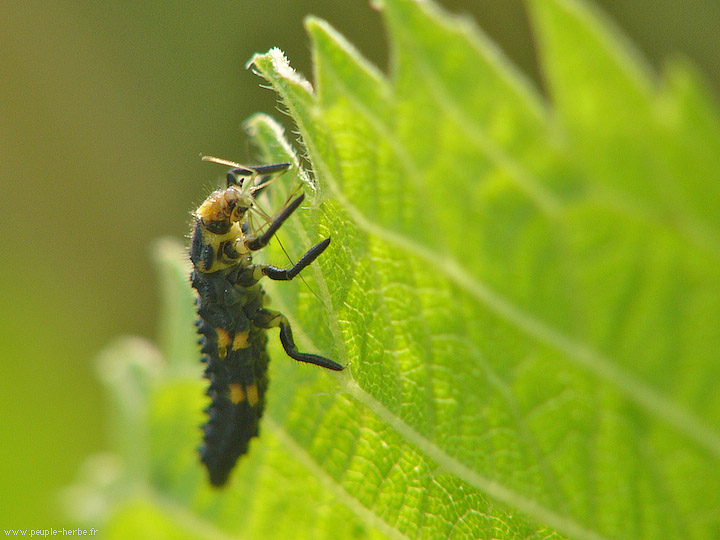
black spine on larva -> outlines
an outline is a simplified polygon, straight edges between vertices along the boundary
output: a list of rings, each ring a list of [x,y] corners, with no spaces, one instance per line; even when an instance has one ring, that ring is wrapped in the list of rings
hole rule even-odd
[[[198,329],[203,361],[206,365],[205,376],[209,381],[207,393],[211,400],[207,409],[208,419],[203,427],[204,435],[203,444],[200,449],[201,460],[208,469],[210,482],[216,486],[223,486],[227,481],[229,474],[239,457],[247,452],[250,440],[259,435],[259,423],[264,407],[264,395],[267,388],[267,371],[268,357],[266,351],[267,338],[264,331],[253,324],[246,314],[246,310],[262,302],[263,292],[259,285],[243,286],[238,283],[239,266],[207,274],[195,268],[191,277],[192,284],[198,293]],[[238,348],[232,347],[235,337],[247,334],[247,342],[237,344]],[[224,335],[224,342],[220,343],[219,334]],[[202,246],[198,245],[190,247],[200,250]]]

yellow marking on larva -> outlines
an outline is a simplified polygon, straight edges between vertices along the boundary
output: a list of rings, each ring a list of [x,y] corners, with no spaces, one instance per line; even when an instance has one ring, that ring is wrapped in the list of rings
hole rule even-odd
[[[247,348],[249,344],[248,342],[249,336],[249,331],[245,331],[243,332],[237,332],[234,337],[232,349],[234,350],[243,349]]]
[[[232,223],[228,232],[224,234],[215,234],[202,227],[202,232],[203,244],[212,246],[215,255],[210,268],[201,268],[201,272],[212,273],[235,265],[238,263],[237,259],[229,260],[224,260],[222,246],[227,243],[231,243],[235,251],[240,254],[245,254],[249,251],[245,245],[243,240],[244,236],[239,223]]]
[[[237,404],[236,405],[245,400],[246,396],[244,391],[242,385],[238,383],[233,383],[229,385],[230,387],[230,398],[233,404]]]
[[[224,358],[227,354],[227,348],[231,341],[230,337],[228,332],[222,328],[216,328],[217,338],[218,352],[219,358]]]
[[[246,394],[249,405],[254,407],[259,401],[258,389],[256,384],[246,386]]]

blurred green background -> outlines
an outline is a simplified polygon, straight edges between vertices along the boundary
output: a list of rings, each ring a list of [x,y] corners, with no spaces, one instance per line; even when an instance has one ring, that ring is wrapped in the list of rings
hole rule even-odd
[[[0,523],[3,528],[47,528],[73,525],[58,504],[58,490],[72,481],[80,463],[90,454],[107,448],[104,395],[95,375],[93,361],[99,350],[117,334],[134,334],[154,339],[158,312],[157,281],[148,255],[153,239],[163,235],[182,236],[188,231],[190,210],[201,201],[223,171],[199,161],[200,152],[252,162],[252,154],[240,126],[253,111],[269,112],[285,123],[287,118],[275,110],[276,98],[270,91],[259,88],[260,79],[243,68],[250,55],[277,46],[285,51],[294,67],[310,77],[309,47],[302,25],[303,16],[311,13],[327,19],[384,70],[388,54],[379,15],[363,0],[344,2],[314,0],[210,2],[103,2],[50,0],[5,3],[0,22],[0,145],[2,247],[0,345],[3,373],[0,379],[2,445],[0,449]],[[608,0],[598,3],[656,67],[668,54],[683,53],[700,66],[720,96],[720,4],[715,0],[690,1]],[[451,11],[470,14],[521,69],[538,81],[530,33],[522,1],[444,1],[440,2]]]

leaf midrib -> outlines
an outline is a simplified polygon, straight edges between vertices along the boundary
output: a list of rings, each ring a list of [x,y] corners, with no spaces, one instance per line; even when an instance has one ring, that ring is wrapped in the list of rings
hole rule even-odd
[[[421,259],[441,272],[452,282],[497,315],[529,336],[557,350],[581,368],[606,382],[662,422],[668,423],[704,449],[710,451],[716,458],[720,458],[720,436],[704,424],[690,411],[681,405],[665,398],[662,394],[615,365],[606,357],[585,344],[566,336],[518,308],[488,286],[477,280],[451,256],[440,253],[421,245],[399,233],[382,228],[369,220],[343,196],[334,189],[336,198],[359,228],[392,244]],[[333,177],[323,165],[325,178]]]

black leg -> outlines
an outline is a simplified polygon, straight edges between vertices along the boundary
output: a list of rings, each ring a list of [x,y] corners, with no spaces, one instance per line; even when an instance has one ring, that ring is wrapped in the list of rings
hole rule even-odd
[[[246,247],[251,250],[258,250],[266,246],[269,241],[276,232],[289,217],[302,203],[304,199],[304,194],[302,194],[296,198],[278,215],[270,225],[267,231],[260,236],[248,238],[245,242]]]
[[[315,365],[339,372],[345,368],[337,363],[331,360],[318,355],[300,352],[295,345],[290,325],[286,317],[280,313],[275,311],[265,309],[261,309],[254,313],[250,318],[256,325],[262,328],[268,328],[279,327],[281,343],[286,353],[292,358],[298,361]]]
[[[256,197],[262,193],[269,184],[269,180],[276,174],[283,173],[291,167],[291,163],[278,163],[275,164],[253,167],[254,171],[259,175],[262,175],[260,179],[256,184],[254,189],[253,194]]]
[[[260,175],[271,175],[279,173],[286,171],[291,167],[291,163],[287,162],[273,164],[253,166],[251,168],[254,172]]]
[[[310,248],[300,259],[295,265],[287,269],[282,269],[274,266],[266,265],[259,265],[263,274],[273,280],[291,280],[299,274],[303,269],[309,265],[327,248],[332,239],[328,238],[323,241]]]
[[[254,166],[250,167],[239,167],[229,170],[227,174],[227,186],[236,185],[242,185],[242,182],[238,182],[238,178],[251,177],[254,175],[264,175],[263,183],[268,176],[287,171],[291,167],[291,163],[284,162],[275,164]]]

